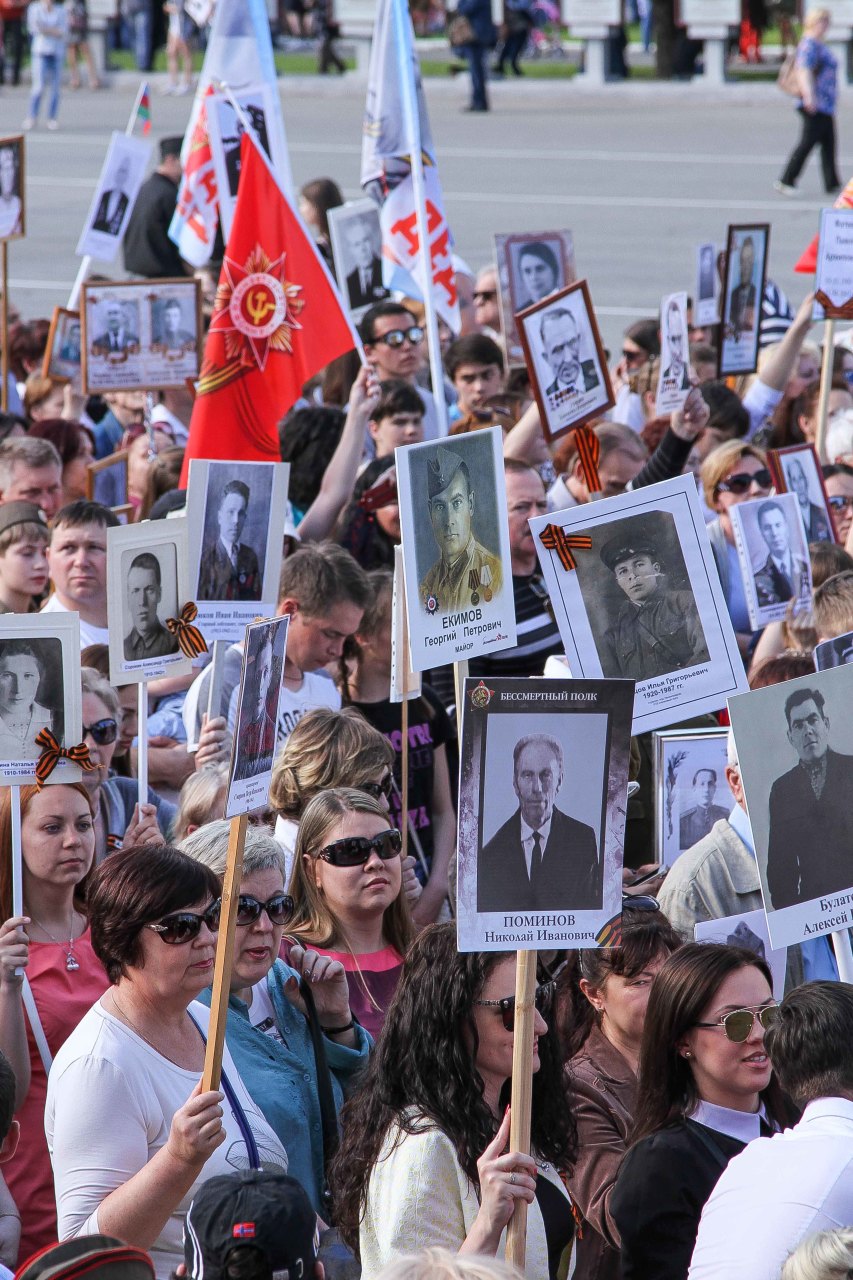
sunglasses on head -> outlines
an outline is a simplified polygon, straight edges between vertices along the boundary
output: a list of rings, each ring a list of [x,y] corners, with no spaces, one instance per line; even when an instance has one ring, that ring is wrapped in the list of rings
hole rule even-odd
[[[216,933],[219,928],[221,909],[221,900],[217,899],[201,914],[190,912],[177,912],[167,916],[157,923],[152,923],[145,926],[157,932],[163,942],[172,945],[179,945],[192,941],[199,935],[202,924],[206,924],[211,933]]]
[[[344,838],[334,842],[320,850],[317,856],[331,865],[339,867],[352,867],[364,865],[374,851],[382,860],[389,860],[401,853],[402,839],[400,831],[396,829],[388,829],[373,837],[357,836]]]
[[[95,722],[89,726],[83,726],[83,738],[90,736],[97,745],[108,745],[116,742],[118,731],[117,719],[111,718],[105,718]]]
[[[730,476],[725,480],[720,482],[717,486],[718,491],[740,494],[747,493],[753,483],[764,489],[769,489],[772,484],[772,477],[770,471],[764,467],[753,473],[737,473]]]
[[[416,324],[406,329],[394,329],[383,335],[376,336],[373,340],[374,343],[382,343],[393,349],[401,347],[406,340],[413,346],[420,345],[424,337],[424,329]]]
[[[514,995],[497,1000],[474,1000],[476,1006],[496,1008],[499,1012],[505,1029],[509,1032],[514,1032],[515,1006],[516,1000]],[[537,1011],[544,1017],[549,1013],[553,999],[556,984],[553,980],[539,985],[536,989],[534,996],[534,1004]]]
[[[283,925],[292,917],[294,910],[294,904],[291,896],[282,892],[274,895],[268,901],[263,902],[250,895],[239,895],[236,919],[237,925],[249,925],[258,920],[262,912],[266,912],[271,923],[275,926]]]
[[[358,789],[377,800],[384,796],[386,800],[390,800],[394,787],[392,775],[389,774],[379,782],[374,781],[370,781],[359,784]]]
[[[758,1009],[740,1009],[729,1012],[715,1022],[694,1024],[698,1027],[711,1029],[721,1027],[730,1041],[737,1043],[744,1043],[752,1032],[757,1017],[763,1030],[768,1030],[774,1023],[778,1015],[778,1004],[771,1004]]]

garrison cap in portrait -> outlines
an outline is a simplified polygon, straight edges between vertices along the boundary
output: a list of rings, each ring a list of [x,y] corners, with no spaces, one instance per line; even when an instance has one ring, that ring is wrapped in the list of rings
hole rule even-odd
[[[463,458],[457,453],[440,445],[429,459],[427,465],[427,473],[428,495],[430,499],[447,488],[459,470],[463,468],[468,479],[468,469]]]

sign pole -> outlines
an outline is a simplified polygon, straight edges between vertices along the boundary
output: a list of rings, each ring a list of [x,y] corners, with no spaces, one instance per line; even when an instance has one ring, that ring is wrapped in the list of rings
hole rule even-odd
[[[532,1062],[534,1031],[534,1008],[537,962],[537,951],[518,951],[517,956],[515,1014],[511,1095],[510,1150],[524,1154],[530,1154],[532,1104]],[[528,1204],[518,1199],[507,1229],[506,1260],[523,1275],[525,1271]]]
[[[832,382],[832,371],[834,356],[834,343],[835,319],[827,319],[825,323],[820,388],[818,407],[818,418],[815,445],[820,463],[826,462],[825,445],[829,396]]]
[[[2,297],[0,301],[0,357],[2,361],[0,372],[2,379],[2,387],[0,387],[0,409],[4,413],[8,411],[8,387],[9,365],[8,336],[8,246],[7,241],[3,239],[0,243],[0,287],[2,287]]]
[[[143,680],[138,684],[138,743],[137,766],[138,790],[138,803],[140,807],[148,801],[148,729],[147,725],[148,705],[147,682]]]
[[[238,902],[243,865],[243,856],[248,815],[244,813],[231,819],[226,868],[222,890],[220,924],[217,941],[211,1003],[211,1011],[201,1086],[203,1092],[219,1089],[220,1084],[231,976]]]
[[[20,792],[20,785],[11,784],[10,789],[11,813],[11,859],[12,881],[12,916],[19,917],[23,915],[23,892],[22,847]],[[15,976],[20,976],[24,974],[24,969],[19,967],[15,971]]]

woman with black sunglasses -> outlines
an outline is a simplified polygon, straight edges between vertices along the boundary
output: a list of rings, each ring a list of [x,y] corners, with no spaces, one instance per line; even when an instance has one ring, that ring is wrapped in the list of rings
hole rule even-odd
[[[561,1082],[561,1064],[557,1036],[547,1021],[554,983],[537,988],[533,1046],[532,1157],[507,1150],[509,1134],[509,1084],[513,1055],[516,957],[514,953],[457,953],[455,925],[430,926],[417,938],[406,959],[402,979],[363,1082],[343,1112],[344,1137],[331,1171],[337,1223],[345,1243],[360,1252],[363,1280],[373,1280],[393,1256],[439,1245],[454,1252],[493,1255],[503,1252],[505,1228],[519,1199],[528,1203],[527,1275],[542,1280],[555,1277],[574,1233],[571,1206],[560,1176],[568,1173],[578,1148],[576,1130]]]
[[[183,1221],[190,1203],[203,1180],[254,1166],[287,1168],[286,1152],[252,1100],[225,1045],[221,1091],[200,1092],[209,1010],[197,1000],[212,978],[220,911],[219,880],[208,868],[166,845],[146,845],[112,853],[94,873],[88,894],[93,948],[108,974],[110,989],[87,1013],[56,1056],[49,1076],[45,1125],[54,1174],[60,1239],[101,1232],[150,1251],[159,1280],[165,1280],[183,1260]]]
[[[298,987],[303,974],[308,980],[325,1051],[336,1113],[356,1075],[365,1067],[372,1041],[351,1015],[346,971],[341,963],[298,946],[291,947],[288,966],[278,957],[282,934],[293,914],[293,901],[284,891],[284,856],[274,837],[262,827],[249,827],[246,832],[225,1040],[247,1089],[288,1151],[289,1173],[303,1185],[316,1211],[327,1221],[331,1210],[326,1192],[322,1116],[318,1087],[318,1067],[312,1042],[310,1016]],[[226,868],[230,823],[218,820],[201,827],[182,842],[183,851],[212,870],[221,881]],[[210,1005],[210,987],[199,998]]]
[[[770,1134],[796,1117],[775,1082],[763,1035],[776,1013],[769,966],[754,952],[724,945],[690,943],[671,954],[654,980],[647,1009],[640,1054],[636,1113],[631,1146],[620,1169],[609,1207],[621,1238],[622,1280],[686,1280],[701,1212],[727,1162],[757,1136]]]
[[[6,1215],[15,1209],[0,1201],[0,1257],[14,1266],[16,1254],[22,1260],[58,1238],[52,1170],[44,1135],[44,1106],[50,1060],[108,986],[107,976],[91,945],[85,898],[94,856],[94,828],[91,801],[81,784],[56,784],[39,791],[35,785],[20,788],[23,912],[14,916],[11,861],[12,813],[9,788],[0,792],[0,846],[7,854],[0,861],[0,961],[0,1049],[12,1065],[17,1083],[15,1113],[24,1136],[19,1148],[2,1167],[20,1216],[20,1224]],[[12,1226],[20,1227],[20,1253],[16,1242],[9,1257],[3,1249]]]
[[[360,1024],[376,1038],[396,987],[412,934],[411,918],[402,885],[401,834],[391,823],[386,805],[360,789],[339,787],[319,794],[307,806],[300,823],[289,890],[294,902],[294,916],[287,933],[302,946],[309,947],[342,964],[347,974],[351,1007]]]

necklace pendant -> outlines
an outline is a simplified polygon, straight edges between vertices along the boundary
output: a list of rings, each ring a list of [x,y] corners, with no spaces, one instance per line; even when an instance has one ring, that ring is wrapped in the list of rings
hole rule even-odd
[[[68,952],[66,960],[66,967],[67,971],[72,972],[79,970],[80,966],[72,952]]]

